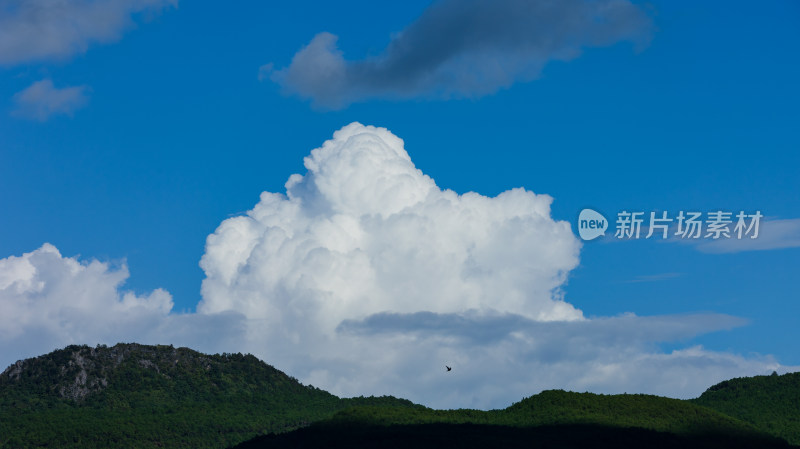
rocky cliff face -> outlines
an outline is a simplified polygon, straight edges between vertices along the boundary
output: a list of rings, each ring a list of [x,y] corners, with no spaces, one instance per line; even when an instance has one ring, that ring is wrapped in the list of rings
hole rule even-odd
[[[206,356],[186,348],[175,348],[171,346],[151,346],[136,344],[118,344],[112,347],[101,345],[96,347],[80,346],[69,346],[62,350],[27,360],[17,361],[0,374],[0,386],[12,387],[16,384],[38,384],[50,394],[57,394],[59,398],[80,401],[105,389],[109,384],[109,378],[123,365],[131,363],[164,379],[170,379],[170,372],[174,373],[176,369],[209,371],[218,360],[213,360],[213,356]]]

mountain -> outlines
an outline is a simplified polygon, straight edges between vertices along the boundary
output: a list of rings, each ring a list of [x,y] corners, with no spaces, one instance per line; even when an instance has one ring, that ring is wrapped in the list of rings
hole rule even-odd
[[[708,407],[750,423],[773,434],[781,437],[793,444],[800,446],[800,373],[792,373],[781,375],[774,373],[770,376],[759,376],[727,380],[711,387],[698,398],[691,401],[696,404]]]
[[[560,448],[649,447],[672,448],[787,448],[787,443],[758,429],[754,426],[711,409],[680,400],[647,395],[603,395],[559,391],[542,392],[502,410],[485,411],[467,410],[434,410],[421,407],[359,406],[339,412],[331,418],[285,434],[264,435],[236,446],[237,449],[326,447],[331,448],[374,447],[386,448],[399,447],[430,448],[449,447]]]
[[[0,448],[52,447],[65,448],[206,448],[391,447],[551,447],[762,448],[789,448],[784,438],[797,444],[800,393],[800,374],[735,379],[713,386],[697,400],[685,401],[647,395],[604,395],[553,390],[534,395],[501,410],[436,410],[392,397],[342,399],[312,386],[307,386],[251,355],[233,354],[207,355],[183,347],[119,344],[112,347],[72,346],[13,364],[0,375]]]
[[[224,448],[264,433],[288,431],[331,416],[335,411],[359,404],[414,406],[410,402],[389,397],[343,399],[311,386],[306,386],[253,356],[238,354],[205,355],[187,348],[130,344],[119,344],[112,347],[70,346],[52,353],[13,364],[0,375],[0,448],[49,446],[63,448],[160,447]]]

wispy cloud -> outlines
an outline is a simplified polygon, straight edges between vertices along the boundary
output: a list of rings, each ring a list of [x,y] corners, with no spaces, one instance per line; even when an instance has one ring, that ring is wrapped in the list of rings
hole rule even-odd
[[[625,314],[620,316],[569,321],[541,322],[513,314],[483,313],[476,311],[454,314],[438,314],[430,312],[420,312],[409,314],[383,313],[371,315],[361,320],[344,320],[336,331],[346,334],[370,335],[391,334],[418,334],[428,336],[455,337],[474,344],[492,344],[504,339],[519,338],[520,331],[542,341],[550,341],[555,345],[562,344],[568,347],[570,340],[582,340],[589,334],[596,345],[619,345],[627,341],[635,341],[639,343],[671,341],[690,338],[705,333],[736,328],[748,324],[747,320],[729,315],[712,313],[667,315],[642,317],[631,314]]]
[[[760,222],[759,236],[755,239],[748,237],[719,239],[715,240],[707,239],[697,241],[696,248],[702,252],[711,253],[733,253],[747,251],[758,251],[800,247],[800,219],[775,219]]]
[[[639,237],[617,237],[615,228],[609,229],[604,236],[600,237],[597,241],[605,243],[633,242],[676,243],[692,246],[699,251],[706,253],[734,253],[748,251],[761,251],[800,247],[800,219],[779,219],[769,217],[759,220],[758,233],[757,238],[752,238],[755,230],[749,228],[751,222],[746,220],[747,230],[742,231],[741,238],[735,230],[736,220],[727,225],[727,238],[724,233],[715,239],[709,233],[707,218],[701,218],[702,229],[697,238],[681,237],[677,223],[671,223],[667,231],[667,238],[663,238],[661,229],[656,230],[651,237],[647,237],[650,231],[648,224],[648,218],[644,217],[644,222],[640,227]],[[637,282],[636,279],[629,282]]]
[[[423,96],[456,96],[471,97],[485,95],[510,86],[515,82],[535,79],[549,60],[572,60],[586,47],[606,46],[622,41],[633,41],[641,47],[649,41],[652,27],[651,20],[641,8],[626,0],[562,0],[558,1],[502,0],[441,0],[428,7],[416,21],[394,36],[389,44],[380,54],[359,60],[347,60],[337,46],[337,36],[326,32],[318,33],[310,43],[296,54],[288,67],[273,71],[271,65],[262,66],[259,76],[262,80],[268,76],[288,93],[311,99],[315,105],[326,108],[341,108],[351,103],[375,97],[404,98]]]
[[[34,83],[30,86],[14,95],[13,100],[15,107],[10,114],[19,117],[44,121],[55,115],[65,115],[72,116],[75,111],[87,105],[89,88],[85,86],[76,86],[56,88],[50,79],[45,79]]]
[[[177,4],[177,0],[106,0],[102,1],[84,0],[55,1],[50,0],[11,0],[0,3],[0,65],[11,65],[36,61],[67,58],[85,52],[92,43],[106,43],[118,40],[124,31],[133,26],[133,14],[145,11],[159,11],[168,6]]]

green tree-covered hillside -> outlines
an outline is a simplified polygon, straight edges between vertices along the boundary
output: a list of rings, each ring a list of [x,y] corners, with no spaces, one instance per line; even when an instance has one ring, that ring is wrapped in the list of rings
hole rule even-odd
[[[119,344],[112,347],[71,346],[42,356],[18,362],[0,374],[0,448],[35,447],[84,448],[129,447],[133,448],[162,447],[224,448],[260,434],[291,430],[331,416],[336,411],[357,404],[388,404],[410,406],[411,402],[390,398],[369,398],[341,399],[320,389],[304,385],[251,355],[233,354],[207,355],[185,348],[131,344]]]
[[[783,375],[759,376],[727,380],[711,387],[698,398],[693,400],[694,403],[708,407],[750,423],[770,433],[780,436],[795,445],[800,446],[800,373],[791,373]]]
[[[735,379],[716,385],[696,400],[685,401],[647,395],[604,395],[553,390],[539,393],[501,410],[435,410],[393,397],[342,399],[312,386],[307,386],[251,355],[233,354],[206,355],[183,347],[119,344],[112,347],[72,346],[10,365],[0,376],[0,448],[54,447],[61,448],[225,448],[348,447],[570,447],[771,448],[788,447],[787,440],[799,445],[800,374]]]

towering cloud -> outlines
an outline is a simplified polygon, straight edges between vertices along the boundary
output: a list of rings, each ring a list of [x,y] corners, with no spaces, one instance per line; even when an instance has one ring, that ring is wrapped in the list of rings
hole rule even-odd
[[[567,224],[550,218],[550,197],[517,188],[492,198],[442,189],[414,166],[400,139],[387,130],[354,123],[344,127],[305,159],[306,174],[289,176],[285,194],[264,192],[258,204],[247,215],[226,219],[208,239],[201,265],[206,274],[198,311],[205,314],[235,311],[248,316],[248,349],[307,382],[343,395],[394,394],[435,406],[495,407],[548,387],[609,392],[638,391],[683,396],[693,396],[713,382],[735,374],[781,368],[773,359],[752,359],[691,348],[667,354],[657,351],[656,344],[743,325],[745,320],[718,314],[643,318],[632,315],[587,320],[579,310],[561,299],[560,288],[577,263],[580,245]],[[445,377],[444,364],[455,368]]]
[[[263,66],[259,78],[269,76],[288,93],[311,99],[316,105],[328,108],[340,108],[352,102],[374,97],[402,98],[420,96],[479,96],[494,92],[515,82],[535,79],[548,61],[573,59],[586,47],[606,46],[621,41],[632,41],[641,47],[649,41],[652,22],[642,9],[626,0],[440,0],[432,4],[418,19],[392,38],[389,44],[380,54],[359,60],[346,60],[336,44],[338,36],[325,32],[317,34],[310,43],[296,54],[288,67],[273,72],[271,63]]]
[[[336,132],[333,138],[305,159],[306,176],[292,175],[286,184],[287,194],[264,193],[256,207],[245,216],[227,219],[209,239],[201,265],[206,273],[200,311],[238,310],[283,328],[299,319],[313,321],[313,330],[333,331],[342,320],[383,312],[412,312],[423,310],[444,313],[469,310],[510,312],[538,320],[581,320],[581,312],[559,299],[558,290],[565,280],[567,272],[577,265],[580,245],[567,224],[550,219],[550,197],[515,188],[491,199],[474,193],[462,195],[437,187],[432,179],[415,168],[399,139],[385,129],[353,123]]]

